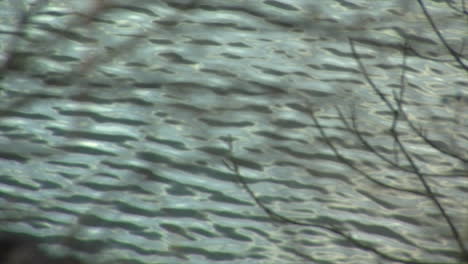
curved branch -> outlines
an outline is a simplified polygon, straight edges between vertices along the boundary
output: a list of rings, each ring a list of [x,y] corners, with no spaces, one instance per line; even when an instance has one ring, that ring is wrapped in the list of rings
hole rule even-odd
[[[465,71],[468,71],[468,66],[462,61],[460,57],[461,57],[460,54],[455,51],[447,42],[435,24],[432,18],[424,4],[422,0],[417,0],[423,12],[434,31],[443,44],[454,58],[462,67]]]

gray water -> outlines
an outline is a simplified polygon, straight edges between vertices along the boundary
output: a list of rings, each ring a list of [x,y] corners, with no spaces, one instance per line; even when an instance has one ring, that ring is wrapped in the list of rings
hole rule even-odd
[[[365,138],[384,156],[406,168],[411,168],[391,137],[392,114],[362,74],[348,40],[353,37],[355,47],[371,79],[395,106],[392,93],[401,91],[401,70],[404,57],[401,47],[406,42],[421,55],[407,54],[404,106],[409,118],[438,144],[466,159],[467,73],[457,64],[431,28],[416,1],[349,1],[273,0],[191,1],[120,1],[91,21],[76,15],[93,13],[93,1],[52,1],[35,15],[27,29],[28,37],[14,44],[24,58],[15,68],[4,72],[0,85],[1,115],[0,124],[0,190],[3,230],[22,233],[43,239],[50,252],[60,252],[59,245],[71,237],[73,252],[102,263],[117,259],[124,263],[397,263],[355,246],[343,237],[322,228],[282,223],[269,217],[242,186],[232,168],[233,162],[239,165],[239,173],[260,200],[274,212],[298,221],[327,226],[337,226],[355,239],[362,240],[390,256],[427,263],[456,263],[460,250],[440,212],[429,198],[420,194],[426,192],[416,174],[390,165],[362,145],[339,117],[338,108],[349,121],[353,112]],[[468,217],[466,163],[443,154],[426,144],[403,120],[398,128],[402,141],[462,234]],[[442,1],[425,1],[427,6],[450,45],[459,52],[467,36],[466,17]],[[0,1],[0,46],[5,60],[21,12],[32,8],[32,1]],[[312,117],[317,117],[327,136],[344,156],[370,177],[352,169],[337,158]],[[384,187],[374,180],[396,188]],[[232,153],[228,148],[232,136]]]

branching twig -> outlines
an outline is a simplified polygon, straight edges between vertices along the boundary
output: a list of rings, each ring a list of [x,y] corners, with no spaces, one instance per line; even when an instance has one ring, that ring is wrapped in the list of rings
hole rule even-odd
[[[382,258],[390,261],[394,261],[407,264],[441,264],[439,263],[433,263],[395,257],[384,252],[372,246],[367,241],[356,239],[342,227],[332,225],[318,224],[314,224],[301,221],[290,218],[277,213],[263,203],[254,193],[245,181],[241,175],[239,166],[236,162],[236,160],[233,155],[233,140],[228,140],[229,156],[223,162],[226,167],[234,173],[237,179],[250,196],[255,202],[271,219],[284,224],[288,224],[322,229],[331,232],[344,238],[358,248],[365,251],[371,252]],[[303,254],[299,254],[302,258],[310,260],[314,258]]]
[[[401,97],[396,100],[397,104],[397,109],[395,109],[388,99],[372,81],[369,76],[355,48],[352,39],[349,40],[352,53],[361,70],[361,71],[368,83],[374,90],[381,100],[386,104],[393,114],[392,127],[391,125],[390,132],[394,140],[397,145],[399,150],[404,156],[410,165],[415,175],[416,175],[423,186],[427,197],[431,200],[439,211],[450,228],[452,234],[459,247],[459,248],[463,255],[467,255],[463,240],[450,217],[432,190],[432,189],[417,165],[414,161],[411,155],[401,141],[397,129],[399,117],[404,113],[401,103],[405,88],[405,76],[403,70],[401,81],[401,86],[400,95]]]

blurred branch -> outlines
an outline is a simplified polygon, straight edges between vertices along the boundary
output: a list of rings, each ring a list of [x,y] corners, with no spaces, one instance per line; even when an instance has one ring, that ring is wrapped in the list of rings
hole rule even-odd
[[[19,16],[19,20],[16,26],[16,30],[12,34],[12,36],[6,47],[5,52],[5,58],[0,65],[0,79],[2,74],[13,66],[15,62],[17,53],[15,52],[18,46],[20,39],[21,38],[25,37],[27,27],[30,23],[33,16],[47,5],[49,1],[47,0],[39,0],[34,3],[28,11],[25,10],[24,2],[19,0],[10,0],[16,2],[15,6],[18,6],[17,15]]]
[[[27,12],[22,12],[21,18],[14,35],[19,35],[11,38],[8,47],[4,52],[6,59],[0,67],[0,77],[10,71],[18,71],[23,74],[27,74],[25,68],[30,56],[36,58],[47,57],[52,55],[41,51],[44,47],[48,50],[67,39],[81,38],[81,36],[73,32],[73,30],[84,26],[88,28],[90,24],[105,12],[119,7],[103,0],[95,0],[92,8],[85,14],[75,12],[71,18],[67,20],[64,26],[60,28],[53,27],[46,23],[36,22],[32,21],[33,17],[38,14],[40,10],[44,9],[48,5],[48,0],[40,0]],[[69,72],[65,72],[58,75],[41,76],[46,84],[52,84],[71,85],[83,80],[87,73],[122,54],[126,54],[135,47],[146,34],[140,33],[135,33],[129,36],[129,39],[111,47],[106,47],[80,60]],[[11,101],[0,109],[0,117],[4,115],[9,111],[20,108],[32,102],[36,97],[25,94],[19,98]],[[28,39],[26,35],[28,25],[34,25],[38,28],[47,32],[46,36],[40,38]],[[27,53],[18,51],[20,46],[19,42],[22,38],[34,44],[27,47],[30,49]],[[79,89],[79,97],[84,97],[90,92],[89,89]]]

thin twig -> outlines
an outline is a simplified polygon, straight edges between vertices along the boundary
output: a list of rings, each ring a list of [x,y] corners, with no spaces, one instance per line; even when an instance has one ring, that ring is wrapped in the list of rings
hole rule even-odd
[[[456,52],[447,42],[435,24],[424,3],[422,0],[417,0],[423,12],[434,31],[443,44],[454,58],[462,67],[465,71],[468,71],[468,66],[460,59],[461,55]],[[465,6],[464,9],[465,11]]]

